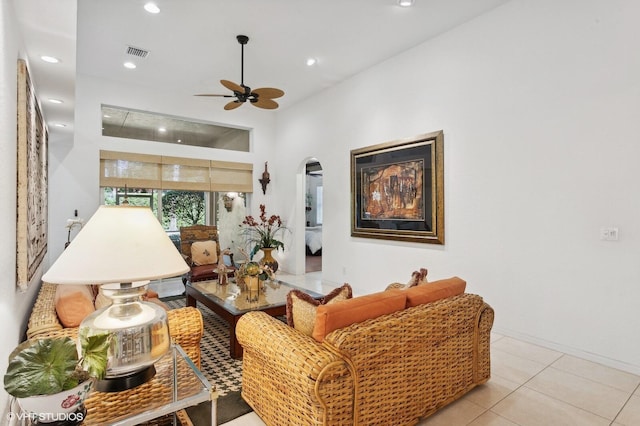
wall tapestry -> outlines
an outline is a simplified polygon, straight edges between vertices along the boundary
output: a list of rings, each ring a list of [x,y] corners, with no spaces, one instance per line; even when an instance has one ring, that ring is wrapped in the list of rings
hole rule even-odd
[[[18,64],[17,147],[17,192],[16,279],[18,287],[22,290],[26,290],[47,253],[48,233],[48,133],[39,105],[32,86],[25,61],[19,59]]]
[[[352,211],[351,236],[358,237],[388,239],[427,243],[444,244],[444,181],[443,158],[443,131],[437,131],[432,133],[358,149],[351,151],[351,177]]]

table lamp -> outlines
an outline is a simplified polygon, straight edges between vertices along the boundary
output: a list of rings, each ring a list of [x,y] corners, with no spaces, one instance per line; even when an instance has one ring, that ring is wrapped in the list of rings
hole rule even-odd
[[[149,280],[178,276],[189,271],[189,267],[152,212],[148,207],[127,206],[101,206],[41,279],[45,282],[59,284],[101,284],[101,291],[113,301],[110,306],[97,310],[84,319],[79,327],[79,336],[111,333],[112,337],[108,353],[108,364],[106,377],[95,384],[98,391],[120,391],[140,385],[155,375],[154,363],[170,348],[170,339],[166,312],[158,305],[141,300]]]

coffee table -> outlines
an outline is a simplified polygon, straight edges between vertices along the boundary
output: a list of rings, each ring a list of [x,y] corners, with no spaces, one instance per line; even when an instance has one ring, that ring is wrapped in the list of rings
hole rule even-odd
[[[190,282],[186,284],[186,305],[195,307],[200,302],[224,319],[229,325],[230,349],[230,357],[235,358],[242,358],[242,347],[237,341],[235,333],[236,325],[241,316],[248,312],[255,311],[262,311],[272,316],[286,315],[286,297],[290,290],[296,289],[304,292],[316,299],[321,299],[323,295],[277,280],[266,280],[258,293],[243,290],[234,282],[224,285],[218,284],[217,280]]]

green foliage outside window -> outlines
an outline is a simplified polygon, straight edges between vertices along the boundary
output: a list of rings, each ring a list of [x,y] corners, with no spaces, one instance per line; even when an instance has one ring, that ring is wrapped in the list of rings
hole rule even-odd
[[[150,207],[156,216],[158,216],[159,201],[162,201],[161,218],[161,222],[165,230],[176,230],[183,226],[188,226],[198,224],[206,224],[205,192],[197,192],[172,190],[162,191],[149,189],[131,188],[127,189],[126,199],[129,205]],[[104,205],[115,205],[122,204],[125,198],[124,188],[103,187]],[[162,199],[158,201],[159,193],[161,198]],[[174,224],[171,223],[175,217]]]
[[[174,190],[164,191],[162,198],[162,208],[163,228],[169,229],[171,219],[175,217],[178,229],[183,226],[189,226],[197,224],[205,224],[205,198],[203,192],[182,191]]]

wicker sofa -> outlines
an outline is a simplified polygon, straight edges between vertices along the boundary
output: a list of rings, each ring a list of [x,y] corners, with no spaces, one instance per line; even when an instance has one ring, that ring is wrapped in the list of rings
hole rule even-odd
[[[408,308],[331,331],[320,343],[262,312],[252,312],[244,315],[237,324],[236,335],[244,349],[242,396],[267,425],[416,425],[421,417],[428,416],[490,378],[490,333],[494,316],[493,309],[478,295],[464,293],[437,301]]]
[[[27,331],[27,338],[69,336],[76,339],[78,328],[64,328],[58,318],[54,302],[56,289],[56,284],[43,283],[37,297],[29,319]],[[200,366],[200,343],[203,333],[203,322],[201,313],[196,308],[187,307],[167,311],[170,335],[182,347],[185,352],[197,366]]]

